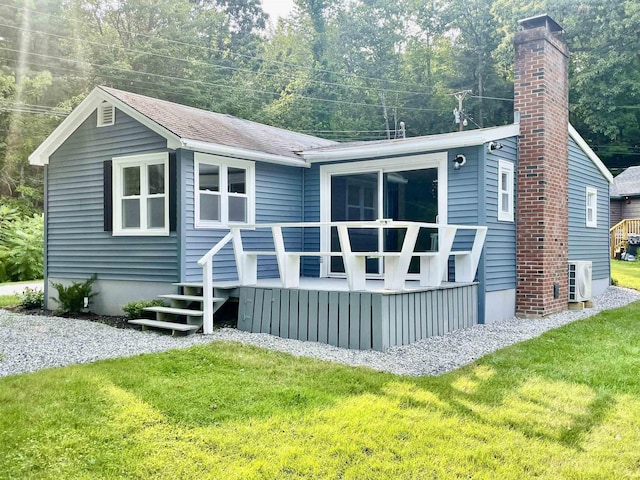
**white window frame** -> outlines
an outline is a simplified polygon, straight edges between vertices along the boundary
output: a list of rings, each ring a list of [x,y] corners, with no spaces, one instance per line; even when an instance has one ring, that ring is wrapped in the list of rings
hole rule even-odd
[[[591,228],[597,228],[597,189],[593,187],[587,186],[585,190],[585,221],[586,227]],[[592,216],[591,221],[589,218],[589,214],[591,210]],[[593,198],[593,204],[590,203],[590,198]]]
[[[209,229],[226,228],[230,225],[242,225],[255,223],[255,162],[227,158],[220,156],[196,152],[194,155],[194,227],[198,229]],[[218,166],[220,170],[220,177],[219,192],[220,199],[221,217],[220,221],[200,220],[200,200],[199,167],[200,163],[204,164]],[[228,192],[228,167],[244,169],[246,173],[245,182],[246,194],[236,194]],[[245,222],[229,222],[229,197],[243,197],[247,199],[247,217]]]
[[[115,107],[107,102],[103,102],[98,106],[97,113],[97,127],[102,127],[111,126],[115,124],[116,111]],[[111,122],[104,122],[104,114],[107,109],[111,109],[112,113],[111,114]]]
[[[505,160],[499,160],[498,169],[498,196],[497,200],[498,209],[497,213],[498,221],[514,222],[514,188],[515,184],[514,171],[514,164]],[[502,178],[505,173],[507,174],[507,189],[504,189],[504,185],[502,185]],[[504,208],[503,194],[507,193],[507,209]]]
[[[379,185],[382,185],[383,174],[393,172],[431,168],[437,168],[438,174],[438,213],[436,223],[446,225],[448,221],[448,167],[449,163],[446,151],[408,157],[392,158],[377,160],[371,160],[322,165],[320,167],[320,222],[327,223],[331,221],[331,179],[333,175],[355,174],[376,172],[379,176]],[[320,250],[325,252],[331,249],[330,229],[326,227],[321,227]],[[320,277],[345,277],[345,273],[330,272],[330,262],[320,262]],[[384,212],[383,195],[378,194],[378,212]],[[377,275],[368,275],[373,279]]]
[[[113,236],[168,236],[170,232],[169,221],[169,156],[167,152],[160,153],[146,154],[131,156],[116,157],[112,158],[113,180],[112,196],[113,210]],[[123,175],[124,169],[130,167],[140,167],[140,228],[123,228],[122,223]],[[164,228],[147,228],[147,199],[152,198],[164,197]],[[152,195],[148,193],[148,165],[164,164],[164,194],[156,194]]]

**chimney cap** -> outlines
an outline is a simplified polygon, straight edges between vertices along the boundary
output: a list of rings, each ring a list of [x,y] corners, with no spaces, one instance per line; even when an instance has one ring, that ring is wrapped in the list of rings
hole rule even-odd
[[[542,27],[546,27],[551,33],[563,33],[564,29],[554,20],[550,16],[546,14],[542,14],[540,15],[524,19],[518,21],[518,24],[526,30]]]

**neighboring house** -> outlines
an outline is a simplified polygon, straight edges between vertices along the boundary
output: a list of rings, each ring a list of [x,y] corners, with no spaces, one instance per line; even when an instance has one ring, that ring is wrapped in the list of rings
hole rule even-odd
[[[591,260],[594,296],[609,286],[608,199],[611,174],[568,122],[568,57],[559,26],[547,16],[522,21],[523,30],[516,35],[515,103],[521,121],[513,125],[407,139],[343,144],[104,87],[97,87],[29,158],[32,164],[45,166],[45,281],[67,283],[97,274],[95,312],[118,313],[124,303],[161,294],[182,310],[156,309],[160,321],[176,317],[197,329],[204,319],[205,334],[211,330],[211,313],[229,298],[239,301],[238,328],[356,348],[385,348],[459,328],[521,315],[542,316],[568,308],[568,260]]]
[[[614,226],[623,220],[628,219],[640,219],[640,166],[634,166],[626,169],[614,178],[613,183],[610,189],[610,227]]]

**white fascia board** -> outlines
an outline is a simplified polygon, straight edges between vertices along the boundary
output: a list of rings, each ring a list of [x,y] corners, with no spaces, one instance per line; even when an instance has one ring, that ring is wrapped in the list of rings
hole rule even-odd
[[[519,124],[512,124],[506,126],[427,136],[411,138],[383,143],[377,143],[372,145],[362,144],[327,150],[311,150],[300,153],[309,163],[346,160],[386,156],[397,156],[472,146],[481,145],[485,143],[519,135],[521,130]]]
[[[599,158],[596,153],[592,150],[586,142],[575,129],[570,123],[568,126],[570,136],[577,144],[601,172],[611,185],[613,182],[613,176],[604,164]]]
[[[29,157],[29,164],[43,166],[49,164],[49,158],[92,113],[102,102],[106,101],[158,134],[167,140],[167,148],[175,149],[181,145],[179,137],[151,120],[134,109],[101,89],[97,86],[64,120],[42,143]]]
[[[180,143],[180,148],[188,150],[240,159],[300,167],[311,167],[303,158],[297,159],[278,155],[265,153],[242,148],[210,143],[198,140],[182,139]]]

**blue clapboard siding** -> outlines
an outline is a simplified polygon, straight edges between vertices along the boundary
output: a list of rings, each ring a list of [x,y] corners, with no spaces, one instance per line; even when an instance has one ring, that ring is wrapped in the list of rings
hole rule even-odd
[[[255,166],[256,190],[256,223],[300,222],[302,218],[302,168],[257,162]],[[181,161],[185,205],[184,212],[184,268],[183,281],[202,281],[202,270],[197,261],[229,232],[228,228],[204,229],[194,227],[194,152],[181,151]],[[232,247],[229,243],[214,259],[213,276],[215,281],[237,280],[236,265]],[[243,235],[243,246],[247,250],[273,251],[274,247],[270,230],[260,229],[254,232],[247,231]],[[258,278],[273,278],[279,276],[275,257],[260,257],[258,267]],[[300,229],[284,230],[286,249],[299,251],[302,247],[302,233]]]
[[[471,147],[452,150],[448,152],[447,172],[448,180],[448,223],[456,225],[478,225],[479,205],[478,189],[479,169],[479,157],[480,147]],[[470,250],[474,236],[472,232],[458,231],[453,250]],[[460,154],[466,155],[466,163],[457,170],[454,169],[454,158]]]
[[[313,164],[311,168],[303,170],[304,192],[304,222],[320,222],[320,164]],[[316,228],[307,228],[304,232],[304,251],[320,251],[320,229]],[[310,277],[319,277],[319,258],[313,257],[302,258],[302,275]]]
[[[516,264],[515,260],[516,248],[516,226],[515,222],[498,221],[498,168],[499,160],[504,160],[514,163],[514,176],[516,171],[515,164],[517,160],[517,138],[500,139],[503,149],[486,154],[484,178],[480,178],[481,183],[484,179],[485,201],[485,223],[488,229],[484,253],[485,275],[485,291],[496,291],[516,288]]]
[[[569,144],[569,260],[589,260],[593,262],[592,279],[604,279],[609,278],[610,271],[609,256],[609,183],[599,170],[571,138]],[[586,186],[597,188],[597,228],[586,228]]]
[[[87,278],[95,272],[100,279],[113,279],[159,281],[175,281],[178,277],[176,233],[159,237],[115,237],[103,228],[104,209],[103,205],[103,162],[117,156],[166,151],[166,140],[122,112],[117,110],[115,126],[97,128],[95,113],[88,118],[64,143],[51,157],[47,170],[47,277],[60,278]]]

